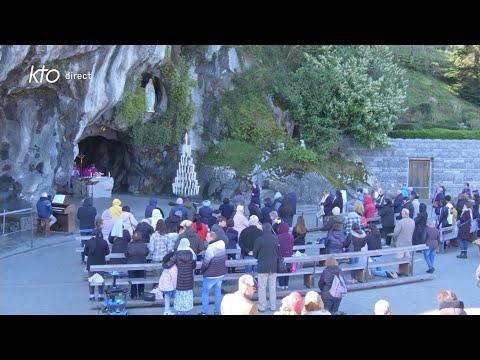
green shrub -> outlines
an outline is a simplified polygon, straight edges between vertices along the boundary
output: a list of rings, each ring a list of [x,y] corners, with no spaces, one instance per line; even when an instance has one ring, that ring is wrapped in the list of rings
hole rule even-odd
[[[146,105],[145,92],[141,85],[141,80],[140,76],[136,75],[128,78],[125,87],[125,91],[119,106],[119,119],[121,123],[131,126],[140,122],[144,117],[146,110]]]
[[[480,140],[480,131],[466,130],[454,130],[438,128],[430,128],[432,129],[418,130],[394,130],[388,135],[392,138],[405,138],[434,139],[471,139]]]
[[[214,166],[230,166],[236,173],[236,177],[248,177],[253,170],[255,164],[261,163],[262,153],[261,149],[254,145],[240,140],[224,140],[216,144],[210,145],[204,153],[199,155],[199,163]]]

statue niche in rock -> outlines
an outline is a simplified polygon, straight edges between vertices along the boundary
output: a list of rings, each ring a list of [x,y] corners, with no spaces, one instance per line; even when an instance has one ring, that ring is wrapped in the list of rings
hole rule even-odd
[[[148,83],[145,88],[147,113],[154,113],[155,97],[155,89],[153,83],[153,78],[150,78]]]

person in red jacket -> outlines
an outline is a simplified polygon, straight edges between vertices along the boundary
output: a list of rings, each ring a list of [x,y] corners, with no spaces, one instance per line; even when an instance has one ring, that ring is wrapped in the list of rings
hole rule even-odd
[[[202,248],[204,248],[204,244],[206,236],[208,231],[207,226],[203,223],[201,221],[199,216],[196,216],[193,221],[192,229],[200,236],[202,243]]]
[[[375,205],[374,205],[371,197],[366,194],[364,196],[364,203],[365,201],[364,210],[365,211],[364,215],[367,219],[369,218],[373,218],[375,215]]]

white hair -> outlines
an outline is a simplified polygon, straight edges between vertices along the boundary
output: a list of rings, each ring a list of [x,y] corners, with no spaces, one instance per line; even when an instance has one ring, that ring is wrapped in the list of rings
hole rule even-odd
[[[409,216],[409,209],[405,208],[404,209],[403,208],[401,212],[402,218],[410,217]]]
[[[237,205],[236,210],[238,212],[244,213],[244,207],[241,205]]]
[[[374,310],[376,316],[377,315],[386,315],[390,313],[391,312],[390,305],[388,301],[382,299],[376,302]]]

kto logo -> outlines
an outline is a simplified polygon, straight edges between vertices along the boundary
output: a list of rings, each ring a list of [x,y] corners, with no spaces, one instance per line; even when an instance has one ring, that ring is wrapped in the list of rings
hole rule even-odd
[[[43,81],[44,75],[45,73],[45,80],[50,83],[55,83],[60,77],[60,73],[58,70],[54,69],[48,70],[50,69],[45,68],[45,65],[41,66],[43,67],[35,71],[34,67],[32,64],[29,79],[29,83],[31,83],[33,78],[33,80],[37,83],[42,83]],[[39,79],[38,81],[37,75],[39,75]]]

